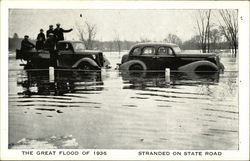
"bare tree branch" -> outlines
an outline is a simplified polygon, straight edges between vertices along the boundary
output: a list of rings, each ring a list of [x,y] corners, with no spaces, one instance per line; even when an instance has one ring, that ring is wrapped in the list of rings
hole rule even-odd
[[[177,44],[180,46],[182,45],[182,41],[177,35],[173,34],[168,34],[167,36],[163,41],[165,42]]]
[[[119,34],[115,31],[114,43],[115,42],[116,43],[119,54],[119,58],[120,57],[121,47],[121,42]]]
[[[211,25],[210,24],[211,10],[198,10],[198,16],[194,16],[196,17],[196,21],[200,37],[200,45],[203,53],[209,52],[209,48],[210,48],[209,44],[210,30]]]
[[[219,12],[223,21],[225,25],[222,25],[220,21],[219,20],[220,25],[220,29],[221,28],[223,32],[222,32],[223,34],[227,39],[230,43],[231,48],[235,51],[234,52],[235,56],[236,56],[238,45],[238,30],[237,13],[234,11],[236,10],[220,10]]]
[[[85,21],[81,26],[78,22],[78,24],[76,24],[77,29],[80,40],[83,41],[86,47],[86,49],[93,49],[93,45],[94,41],[93,41],[95,37],[97,32],[97,28],[95,24],[92,24],[87,21]]]

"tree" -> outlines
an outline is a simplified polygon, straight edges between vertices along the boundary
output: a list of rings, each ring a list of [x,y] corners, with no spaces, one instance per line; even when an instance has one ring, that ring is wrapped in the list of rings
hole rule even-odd
[[[217,44],[216,46],[217,42],[219,42],[221,38],[221,34],[219,30],[215,28],[216,29],[211,30],[210,33],[211,36],[210,37],[211,41],[213,44],[214,51],[217,47]]]
[[[227,10],[220,10],[219,12],[221,16],[224,23],[224,25],[222,25],[221,21],[219,21],[220,25],[220,30],[221,28],[222,33],[226,38],[228,42],[230,42],[231,49],[232,49],[235,56],[236,56],[237,52],[238,44],[238,29],[237,14],[237,10],[231,10],[225,9]]]
[[[116,32],[115,31],[115,36],[114,41],[117,47],[119,53],[119,57],[120,57],[121,47],[121,42],[119,34]]]
[[[113,49],[113,42],[108,42],[108,46],[110,53]]]
[[[17,33],[14,33],[13,38],[14,39],[18,39],[19,37]]]
[[[130,42],[126,40],[123,42],[125,50],[129,50],[130,48]]]
[[[163,41],[168,43],[172,43],[176,44],[180,46],[182,45],[182,41],[177,35],[173,34],[168,34],[168,35]]]
[[[76,27],[77,25],[77,30],[81,41],[83,41],[86,47],[86,49],[93,49],[94,39],[95,37],[97,32],[97,28],[95,24],[92,24],[87,21],[85,21],[83,25],[77,24]]]
[[[200,40],[201,48],[203,53],[209,52],[210,48],[210,41],[209,43],[210,35],[210,29],[211,25],[210,24],[211,11],[210,9],[208,10],[198,10],[198,16],[196,16],[196,21],[198,29],[199,34],[200,36]]]
[[[150,40],[148,38],[144,37],[140,37],[140,41],[141,43],[150,42]]]
[[[183,48],[181,49],[189,49],[187,50],[194,49],[199,49],[200,47],[200,35],[196,35],[194,36],[189,40],[183,42],[181,47]]]

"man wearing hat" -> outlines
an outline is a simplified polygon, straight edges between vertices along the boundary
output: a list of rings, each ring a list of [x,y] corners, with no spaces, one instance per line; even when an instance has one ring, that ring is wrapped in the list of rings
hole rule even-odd
[[[56,62],[57,54],[55,50],[56,42],[55,38],[53,33],[49,33],[48,36],[48,37],[45,43],[45,49],[49,50],[50,56],[50,65],[54,67],[56,67]]]
[[[46,31],[46,37],[48,38],[50,33],[54,34],[52,33],[54,33],[53,25],[49,25],[49,30]]]
[[[43,32],[43,29],[40,29],[40,32],[37,37],[36,48],[38,50],[45,48],[44,47],[45,40],[45,36]]]
[[[22,51],[29,50],[35,47],[35,45],[29,41],[29,36],[27,35],[25,35],[24,38],[21,43],[21,49]]]
[[[65,29],[60,28],[60,24],[58,23],[55,25],[57,26],[54,30],[54,34],[56,38],[57,41],[64,40],[64,36],[63,33],[66,32],[71,32],[73,29],[72,28],[68,30],[63,30]]]
[[[45,42],[45,49],[50,50],[51,50],[51,51],[55,49],[55,47],[56,43],[55,38],[53,33],[49,33],[48,36],[47,40]]]

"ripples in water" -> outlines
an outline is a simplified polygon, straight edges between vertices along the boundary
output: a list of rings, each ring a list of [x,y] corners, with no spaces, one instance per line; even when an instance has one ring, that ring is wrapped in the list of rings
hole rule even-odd
[[[23,138],[38,138],[56,135],[61,136],[71,133],[77,139],[81,148],[126,149],[197,149],[201,150],[204,149],[238,149],[238,120],[239,116],[237,94],[238,87],[237,80],[237,72],[230,72],[198,75],[195,73],[171,73],[170,82],[166,82],[164,73],[158,72],[141,73],[136,75],[115,71],[90,72],[70,71],[55,71],[55,82],[49,82],[48,71],[32,71],[14,70],[9,72],[9,142],[13,143]]]

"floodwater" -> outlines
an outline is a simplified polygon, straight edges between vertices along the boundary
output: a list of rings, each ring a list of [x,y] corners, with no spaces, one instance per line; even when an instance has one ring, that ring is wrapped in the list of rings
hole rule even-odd
[[[221,74],[212,74],[196,75],[193,73],[177,73],[171,72],[170,83],[166,82],[164,73],[156,72],[151,72],[134,75],[130,73],[121,73],[115,69],[115,64],[121,61],[117,53],[105,53],[106,57],[110,60],[113,67],[112,69],[105,69],[100,72],[55,71],[55,82],[49,83],[48,70],[40,71],[26,71],[18,64],[22,63],[10,56],[9,61],[9,144],[16,143],[23,138],[34,139],[45,139],[54,136],[58,137],[63,136],[72,136],[78,144],[78,148],[89,149],[137,149],[202,150],[206,149],[213,150],[225,150],[238,149],[239,121],[238,96],[238,82],[237,59],[231,57],[227,55],[221,57],[221,61],[225,65],[226,71]]]

